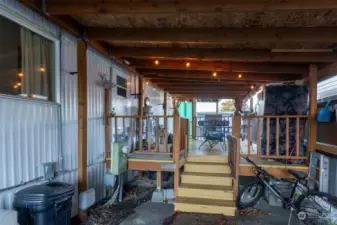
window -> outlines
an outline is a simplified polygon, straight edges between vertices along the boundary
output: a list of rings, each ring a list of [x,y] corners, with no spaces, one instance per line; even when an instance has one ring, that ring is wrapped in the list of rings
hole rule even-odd
[[[118,75],[117,76],[117,95],[120,96],[121,96],[125,98],[127,97],[127,80],[124,78]]]
[[[51,85],[52,69],[52,64],[53,42],[48,40],[41,36],[5,18],[0,16],[0,94],[16,95],[47,100],[52,100],[52,89]]]

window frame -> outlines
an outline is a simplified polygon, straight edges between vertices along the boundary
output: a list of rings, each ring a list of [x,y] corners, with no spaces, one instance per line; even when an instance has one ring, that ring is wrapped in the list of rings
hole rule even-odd
[[[53,46],[52,45],[51,57],[52,61],[51,70],[51,91],[52,95],[50,100],[43,100],[13,95],[13,97],[33,100],[40,101],[45,101],[52,102],[60,104],[61,102],[61,78],[60,74],[61,62],[61,42],[60,38],[49,32],[42,27],[27,19],[23,16],[10,9],[6,9],[2,6],[0,6],[0,15],[9,20],[47,39],[52,42]],[[0,95],[6,95],[5,93]],[[7,96],[12,96],[11,94]]]

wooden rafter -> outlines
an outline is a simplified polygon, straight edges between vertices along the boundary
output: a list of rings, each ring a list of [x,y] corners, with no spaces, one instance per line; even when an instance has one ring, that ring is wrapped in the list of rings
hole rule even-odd
[[[302,10],[325,9],[332,9],[337,8],[337,4],[335,0],[323,0],[319,1],[315,0],[302,0],[280,1],[252,0],[230,0],[225,2],[216,0],[207,1],[207,5],[203,0],[190,0],[164,1],[157,3],[150,1],[107,1],[103,2],[91,1],[49,0],[47,6],[47,12],[52,15],[68,15],[103,14],[147,14],[182,13],[217,13],[229,11],[260,11],[283,10]]]
[[[224,43],[228,44],[235,43],[292,43],[334,43],[337,38],[337,27],[321,28],[250,28],[101,28],[93,27],[88,29],[88,38],[92,40],[100,40],[137,43],[173,43],[204,44],[211,44]]]
[[[203,48],[182,48],[174,47],[170,48],[140,47],[114,47],[112,49],[113,55],[120,57],[148,58],[157,59],[194,59],[217,60],[240,62],[300,62],[304,63],[313,62],[334,62],[337,57],[337,53],[335,52],[286,52],[272,52],[268,50],[249,50],[227,49],[223,49],[219,48],[215,49]]]
[[[210,71],[214,71],[221,72],[219,71],[234,72],[269,73],[297,74],[308,74],[308,65],[304,64],[277,63],[249,63],[243,62],[239,63],[233,62],[209,61],[190,61],[191,66],[188,68],[186,68],[186,60],[158,60],[159,65],[155,65],[155,60],[145,59],[133,59],[129,58],[131,59],[127,59],[132,67],[143,69],[161,69],[184,70],[193,70]]]
[[[149,78],[158,77],[167,78],[165,77],[171,78],[173,77],[183,79],[187,79],[189,78],[196,79],[200,78],[207,79],[207,78],[216,80],[220,79],[227,80],[247,80],[268,81],[284,81],[302,79],[302,75],[294,74],[295,75],[285,74],[271,74],[249,73],[225,72],[217,72],[215,77],[212,72],[198,71],[189,70],[191,71],[172,70],[148,69],[138,69],[137,71],[142,75]]]
[[[149,84],[152,83],[158,84],[175,85],[196,85],[200,84],[204,85],[213,84],[225,85],[232,84],[230,85],[241,84],[249,84],[262,83],[260,84],[266,83],[270,83],[267,81],[245,80],[234,80],[236,81],[231,80],[211,79],[213,78],[207,79],[191,79],[171,78],[161,78],[153,77],[149,78],[149,77],[145,79],[145,82]]]

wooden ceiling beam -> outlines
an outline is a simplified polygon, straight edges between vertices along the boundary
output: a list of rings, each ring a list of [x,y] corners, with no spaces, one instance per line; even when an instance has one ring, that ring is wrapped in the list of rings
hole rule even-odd
[[[216,60],[238,62],[288,62],[305,63],[334,62],[337,58],[337,52],[272,52],[268,50],[249,50],[227,49],[219,48],[215,49],[209,48],[182,48],[174,47],[170,48],[142,47],[115,47],[111,49],[113,55],[120,57],[146,58],[157,59],[182,59],[186,60],[191,59]]]
[[[251,63],[243,62],[239,63],[233,62],[209,61],[190,61],[190,67],[186,69],[186,60],[159,60],[159,65],[155,65],[155,60],[145,59],[136,59],[128,58],[127,60],[131,66],[137,69],[161,69],[184,70],[197,70],[204,71],[231,72],[254,73],[272,73],[295,74],[308,74],[309,64],[301,64],[279,63]]]
[[[145,82],[153,83],[158,84],[177,85],[177,84],[192,85],[200,84],[204,85],[209,84],[217,84],[221,85],[228,84],[249,84],[262,83],[260,84],[267,83],[271,83],[267,81],[258,81],[242,80],[232,81],[226,80],[198,79],[191,79],[171,78],[164,78],[150,77],[146,77],[148,78],[144,78]]]
[[[171,78],[173,77],[183,79],[197,79],[199,78],[208,79],[206,78],[213,79],[216,81],[220,79],[223,80],[240,80],[273,81],[282,81],[297,80],[302,79],[303,75],[293,74],[295,75],[285,74],[269,74],[249,73],[223,72],[217,72],[216,77],[214,77],[212,72],[198,71],[165,70],[155,69],[157,70],[151,69],[139,69],[137,70],[143,77],[148,78],[158,77],[161,78],[167,78],[165,77]]]
[[[52,15],[74,15],[97,14],[154,14],[177,13],[218,13],[232,11],[238,12],[257,11],[292,10],[302,10],[335,9],[337,8],[337,4],[335,0],[302,0],[280,1],[252,0],[228,0],[224,3],[223,1],[215,0],[207,1],[207,5],[203,0],[186,0],[153,2],[151,1],[122,1],[118,0],[110,1],[92,1],[48,0],[47,5],[47,12]]]
[[[94,40],[100,40],[127,43],[166,43],[195,44],[213,44],[252,43],[319,43],[335,43],[337,38],[337,27],[298,28],[217,28],[108,28],[90,27],[88,30],[88,38]]]

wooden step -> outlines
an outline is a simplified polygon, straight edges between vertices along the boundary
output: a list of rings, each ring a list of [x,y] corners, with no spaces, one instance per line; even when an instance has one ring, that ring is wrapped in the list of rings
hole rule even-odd
[[[213,163],[193,162],[187,162],[185,165],[185,170],[183,171],[189,172],[193,172],[210,173],[229,174],[231,171],[229,166],[227,165],[229,164],[219,163]]]
[[[233,191],[232,186],[209,185],[191,184],[184,184],[184,183],[180,185],[178,193],[179,197],[183,197],[192,198],[197,196],[198,198],[209,199],[229,200],[233,200]]]
[[[193,184],[208,185],[227,186],[232,186],[232,181],[233,179],[231,175],[229,174],[210,173],[206,173],[184,172],[182,175],[182,184]]]
[[[235,216],[236,206],[235,207],[235,202],[232,200],[220,200],[210,199],[192,198],[178,197],[175,202],[174,204],[175,208],[176,211],[185,212],[199,213],[214,214],[222,214],[228,216]]]
[[[214,163],[212,162],[218,163],[216,162],[225,164],[228,163],[228,156],[223,155],[189,155],[187,159],[187,162],[197,162]]]

